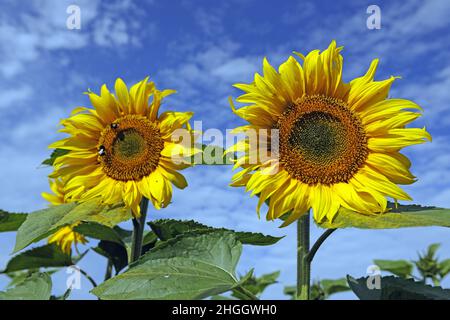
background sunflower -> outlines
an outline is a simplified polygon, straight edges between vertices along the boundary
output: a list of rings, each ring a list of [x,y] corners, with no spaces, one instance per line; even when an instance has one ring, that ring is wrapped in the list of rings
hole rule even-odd
[[[79,243],[85,244],[88,240],[81,234],[74,231],[73,228],[77,226],[80,223],[76,223],[71,225],[65,226],[61,228],[48,238],[48,243],[56,243],[60,247],[62,251],[69,255],[71,254],[72,244],[75,244],[75,246]],[[54,206],[64,204],[71,200],[69,199],[65,199],[64,194],[64,184],[62,180],[58,179],[50,179],[49,182],[52,193],[43,192],[42,197],[47,200],[50,204]]]

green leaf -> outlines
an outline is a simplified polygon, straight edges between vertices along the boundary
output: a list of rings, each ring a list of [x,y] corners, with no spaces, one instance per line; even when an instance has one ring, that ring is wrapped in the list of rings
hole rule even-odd
[[[261,295],[267,287],[273,284],[277,283],[277,280],[280,274],[280,270],[275,272],[263,275],[261,277],[257,277],[253,276],[253,272],[252,271],[239,280],[239,287],[243,287],[252,293],[256,296]],[[249,299],[237,290],[233,290],[232,296],[242,300]]]
[[[230,165],[234,163],[233,161],[234,157],[234,153],[230,153],[224,154],[225,150],[221,147],[216,145],[196,144],[196,148],[202,149],[202,153],[192,157],[191,161],[197,165]],[[201,154],[201,160],[199,158]]]
[[[45,238],[53,233],[63,226],[72,224],[80,221],[100,223],[111,227],[123,221],[131,218],[130,211],[121,205],[107,206],[102,205],[96,200],[85,202],[79,204],[75,203],[71,203],[54,206],[34,212],[28,215],[26,220],[20,227],[17,233],[14,253],[26,247],[30,244]]]
[[[380,282],[381,288],[379,289],[369,289],[367,283],[368,277],[357,279],[347,276],[349,286],[358,297],[362,300],[450,300],[450,290],[423,284],[422,282],[418,282],[412,279],[405,279],[391,276],[387,277],[382,277]]]
[[[56,149],[51,153],[50,157],[42,162],[42,165],[53,166],[54,162],[58,157],[68,154],[70,151],[71,150],[60,149]]]
[[[366,215],[362,214],[342,208],[339,211],[332,222],[327,221],[318,225],[324,228],[343,228],[352,227],[366,229],[386,229],[410,227],[437,226],[450,227],[450,209],[445,209],[430,207],[421,207],[416,205],[408,206],[399,205],[397,210],[383,214],[375,215]]]
[[[230,290],[238,283],[235,276],[235,269],[241,253],[242,246],[236,239],[233,233],[224,231],[216,231],[203,234],[186,233],[162,243],[143,256],[125,272],[105,282],[92,290],[93,294],[102,299],[201,299],[211,296],[217,295]]]
[[[97,247],[92,250],[112,261],[114,267],[116,272],[117,273],[124,269],[128,264],[128,255],[127,250],[124,245],[121,245],[114,242],[107,241],[101,240]]]
[[[441,278],[443,278],[448,274],[450,273],[450,259],[446,259],[440,262],[439,263],[439,271]]]
[[[25,220],[27,216],[27,214],[17,213],[11,213],[1,210],[0,211],[0,232],[6,232],[17,231],[17,230],[22,224]]]
[[[73,230],[87,237],[93,238],[93,239],[109,241],[124,245],[121,236],[115,229],[108,226],[93,222],[84,222],[74,228]]]
[[[42,267],[60,267],[69,266],[73,264],[73,262],[70,255],[68,255],[61,250],[57,245],[53,244],[50,244],[34,248],[17,255],[10,260],[7,265],[3,273],[9,273],[22,270],[34,269],[38,269]]]
[[[35,273],[21,282],[15,287],[8,290],[4,292],[0,292],[0,300],[49,300],[51,295],[52,284],[51,279],[49,275],[45,273]]]
[[[321,279],[323,280],[313,282],[311,289],[311,300],[326,300],[332,295],[336,293],[343,292],[351,290],[347,283],[347,281],[344,277],[339,279]],[[296,296],[296,286],[286,286],[284,289],[284,294],[289,295],[293,300]]]
[[[297,289],[296,286],[285,286],[283,292],[286,295],[290,296],[292,301],[295,298]]]
[[[285,237],[276,237],[268,235],[265,235],[261,233],[245,232],[235,232],[236,234],[237,239],[243,244],[250,245],[265,246],[274,244],[281,240],[281,239]]]
[[[326,297],[327,298],[331,295],[336,293],[343,292],[351,290],[350,289],[345,278],[341,278],[339,279],[326,279],[320,280],[320,284],[322,287]]]
[[[277,237],[266,235],[260,233],[244,232],[236,232],[232,230],[221,228],[213,228],[192,220],[182,220],[162,219],[154,221],[148,223],[152,229],[162,241],[166,241],[175,237],[178,235],[189,232],[207,232],[219,230],[234,232],[237,238],[242,244],[257,245],[261,245],[261,246],[274,244],[284,237]]]
[[[381,270],[387,271],[402,278],[406,278],[411,277],[413,271],[413,267],[414,267],[412,263],[406,260],[386,260],[376,259],[375,261],[374,259],[374,264],[378,266]]]
[[[440,243],[436,243],[429,245],[429,246],[427,250],[427,256],[429,259],[433,259],[434,258],[437,251],[441,245]]]

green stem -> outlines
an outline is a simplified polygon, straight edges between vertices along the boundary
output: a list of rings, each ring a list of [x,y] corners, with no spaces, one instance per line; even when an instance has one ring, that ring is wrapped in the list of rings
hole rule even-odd
[[[133,239],[131,253],[131,258],[130,262],[134,262],[138,260],[142,254],[142,250],[143,236],[149,200],[147,198],[143,197],[140,204],[140,209],[141,217],[132,219],[133,225]]]
[[[94,288],[97,287],[97,283],[95,281],[87,272],[80,268],[79,269],[80,273],[83,274],[92,285]]]
[[[327,229],[317,240],[314,244],[311,249],[307,255],[307,260],[311,263],[316,253],[322,244],[336,229]]]
[[[308,259],[309,248],[310,244],[310,214],[308,213],[298,219],[297,224],[297,299],[302,300],[310,300],[310,267],[311,263]]]
[[[106,270],[104,280],[105,281],[111,278],[112,276],[112,274],[113,264],[111,259],[108,259],[107,262]]]

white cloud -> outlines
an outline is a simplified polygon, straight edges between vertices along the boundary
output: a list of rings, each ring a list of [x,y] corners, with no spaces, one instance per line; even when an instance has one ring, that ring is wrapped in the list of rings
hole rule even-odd
[[[33,93],[33,89],[28,85],[20,85],[22,86],[7,89],[3,89],[0,93],[0,109],[5,108],[13,108],[19,103],[26,101],[30,99]]]
[[[81,30],[69,30],[66,26],[66,20],[69,16],[66,12],[67,7],[73,3],[69,0],[35,0],[27,7],[22,7],[17,19],[11,19],[6,10],[0,14],[2,21],[0,25],[0,73],[8,79],[24,71],[27,65],[35,61],[45,53],[58,50],[77,50],[85,47],[93,42],[98,46],[117,47],[128,45],[135,46],[141,44],[141,37],[150,36],[157,27],[151,23],[146,27],[146,34],[139,32],[140,26],[135,17],[142,14],[138,7],[131,1],[119,1],[103,4],[98,0],[81,0],[77,2],[81,12]]]

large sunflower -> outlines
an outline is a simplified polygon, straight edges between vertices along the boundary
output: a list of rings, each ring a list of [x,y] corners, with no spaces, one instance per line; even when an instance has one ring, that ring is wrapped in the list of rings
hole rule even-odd
[[[69,226],[65,226],[61,228],[48,238],[48,243],[56,243],[60,247],[63,252],[70,255],[71,253],[72,244],[82,243],[83,244],[87,243],[87,239],[81,234],[74,231],[73,228],[77,226],[79,222],[73,224]],[[64,196],[64,183],[59,179],[54,180],[50,180],[50,188],[52,193],[43,192],[42,197],[48,201],[50,205],[54,206],[63,204],[67,202]]]
[[[399,152],[404,147],[425,142],[432,139],[425,129],[404,127],[420,116],[421,107],[408,100],[387,98],[394,77],[381,81],[374,81],[378,60],[373,60],[366,74],[347,83],[342,80],[343,57],[339,54],[342,49],[333,41],[325,51],[314,50],[305,56],[298,54],[302,63],[291,56],[279,68],[278,73],[264,58],[263,65],[264,75],[255,74],[254,83],[234,85],[245,92],[236,101],[250,104],[237,110],[232,106],[234,112],[250,124],[236,128],[237,133],[256,129],[257,135],[268,135],[267,149],[272,159],[252,163],[248,162],[253,152],[248,138],[237,143],[231,150],[246,152],[234,165],[244,169],[233,176],[232,186],[246,186],[246,190],[259,196],[258,213],[262,204],[268,199],[267,219],[273,220],[291,211],[283,226],[290,224],[312,208],[315,220],[320,223],[326,220],[331,221],[341,207],[365,214],[376,214],[387,212],[387,196],[395,200],[411,200],[410,196],[400,188],[397,184],[411,184],[416,180],[409,170],[411,162]],[[278,129],[278,148],[271,147],[271,133],[269,129]]]
[[[158,115],[162,99],[175,91],[171,90],[159,91],[147,78],[128,89],[120,78],[115,81],[115,95],[111,94],[106,85],[102,86],[100,95],[91,92],[87,93],[94,108],[79,107],[74,110],[69,118],[61,121],[63,128],[59,131],[69,133],[69,137],[53,143],[48,147],[69,150],[70,152],[57,158],[54,163],[55,171],[49,176],[53,178],[62,177],[65,181],[65,196],[78,201],[83,201],[98,197],[106,204],[113,204],[123,201],[132,211],[135,216],[140,216],[139,204],[143,196],[151,200],[155,208],[159,209],[168,205],[172,196],[172,184],[182,189],[188,185],[185,179],[178,171],[187,167],[191,164],[184,160],[196,150],[186,146],[186,141],[172,141],[172,133],[178,129],[187,129],[188,136],[192,134],[188,122],[194,113],[167,111]]]

